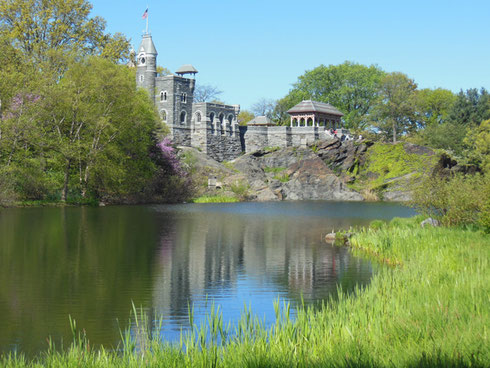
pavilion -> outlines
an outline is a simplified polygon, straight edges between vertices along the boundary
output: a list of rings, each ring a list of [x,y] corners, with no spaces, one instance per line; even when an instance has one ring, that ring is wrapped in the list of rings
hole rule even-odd
[[[334,129],[341,128],[341,118],[343,115],[340,111],[330,104],[309,100],[304,100],[286,112],[291,116],[291,127],[311,126],[312,127],[323,127],[326,129]]]

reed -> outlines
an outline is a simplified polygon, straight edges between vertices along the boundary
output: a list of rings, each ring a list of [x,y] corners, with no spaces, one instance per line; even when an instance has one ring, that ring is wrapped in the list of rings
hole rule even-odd
[[[234,326],[224,325],[220,307],[212,307],[208,318],[197,327],[190,305],[190,331],[183,332],[179,343],[173,345],[159,339],[158,334],[151,335],[146,327],[142,329],[145,341],[142,345],[140,334],[122,335],[122,348],[111,352],[104,349],[91,349],[84,335],[77,332],[74,324],[74,341],[68,350],[63,352],[50,349],[38,359],[30,361],[18,354],[3,355],[0,366],[13,367],[50,366],[54,367],[77,366],[104,367],[186,367],[191,366],[216,367],[371,367],[487,367],[490,361],[488,334],[489,318],[490,273],[488,267],[490,252],[490,239],[485,233],[455,228],[420,228],[420,217],[407,220],[395,219],[387,224],[378,223],[372,228],[361,229],[350,241],[354,251],[390,265],[379,269],[368,286],[348,295],[338,289],[338,295],[326,301],[321,308],[312,309],[302,304],[298,306],[295,318],[291,318],[291,305],[278,300],[273,303],[277,321],[269,328],[245,305],[240,319]],[[133,315],[138,317],[136,329],[145,324],[143,311],[133,307]]]

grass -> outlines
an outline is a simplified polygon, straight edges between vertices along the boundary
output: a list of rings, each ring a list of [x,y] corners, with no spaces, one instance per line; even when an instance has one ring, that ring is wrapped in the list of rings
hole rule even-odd
[[[223,195],[215,195],[213,196],[205,195],[200,197],[199,197],[192,200],[193,203],[224,203],[239,202],[239,199],[235,197]]]
[[[389,144],[377,143],[370,147],[367,154],[365,164],[360,167],[358,162],[355,163],[350,174],[356,177],[356,183],[349,185],[351,188],[359,191],[366,188],[373,191],[383,191],[390,180],[402,177],[407,174],[414,173],[411,180],[417,180],[424,173],[433,167],[438,159],[437,155],[427,156],[429,155],[410,154],[405,151],[403,143],[393,144]],[[372,176],[368,179],[368,174]]]
[[[20,355],[7,355],[0,359],[0,366],[10,367],[37,366],[63,367],[67,366],[116,367],[164,366],[173,367],[290,367],[481,367],[490,365],[488,330],[490,323],[488,307],[490,291],[490,273],[488,267],[490,252],[490,238],[481,232],[454,228],[420,228],[420,217],[410,219],[394,219],[388,224],[377,221],[372,228],[360,230],[351,240],[353,251],[388,265],[379,269],[368,286],[348,295],[339,290],[338,297],[326,302],[321,309],[300,308],[295,319],[290,318],[290,304],[275,303],[276,323],[270,328],[265,328],[261,321],[246,307],[235,326],[224,326],[219,308],[212,310],[205,323],[198,326],[194,323],[192,312],[189,322],[193,330],[182,335],[181,342],[173,346],[152,338],[146,333],[144,313],[134,308],[137,334],[122,333],[121,350],[91,350],[84,336],[74,332],[74,341],[67,352],[49,350],[35,361],[28,361]]]

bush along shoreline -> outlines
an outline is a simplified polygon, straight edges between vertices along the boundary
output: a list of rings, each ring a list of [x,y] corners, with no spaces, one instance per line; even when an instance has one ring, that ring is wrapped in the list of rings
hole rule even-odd
[[[83,334],[74,331],[74,340],[69,350],[60,352],[52,348],[33,360],[29,360],[20,354],[3,355],[0,359],[0,366],[13,367],[49,366],[54,367],[77,366],[110,367],[117,366],[161,366],[178,367],[201,366],[238,367],[332,366],[339,367],[425,367],[485,367],[490,360],[488,296],[490,292],[490,239],[483,231],[458,227],[420,227],[422,215],[409,219],[394,219],[389,223],[376,222],[372,227],[360,229],[350,239],[350,246],[357,252],[380,262],[389,260],[395,267],[381,267],[368,286],[348,295],[339,290],[337,295],[317,310],[300,306],[295,318],[291,318],[288,304],[275,303],[276,323],[269,329],[246,308],[236,326],[224,326],[219,308],[213,309],[205,325],[197,326],[190,316],[191,331],[182,335],[180,343],[170,345],[148,332],[146,315],[134,308],[133,315],[138,333],[127,331],[123,333],[121,346],[116,350],[92,349]]]

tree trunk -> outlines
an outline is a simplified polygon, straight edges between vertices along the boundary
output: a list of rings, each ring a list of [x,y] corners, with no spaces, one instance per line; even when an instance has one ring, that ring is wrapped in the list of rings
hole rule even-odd
[[[61,200],[62,202],[66,202],[67,196],[69,179],[69,175],[71,163],[71,159],[68,159],[66,165],[65,169],[64,182],[62,191],[61,196]]]

